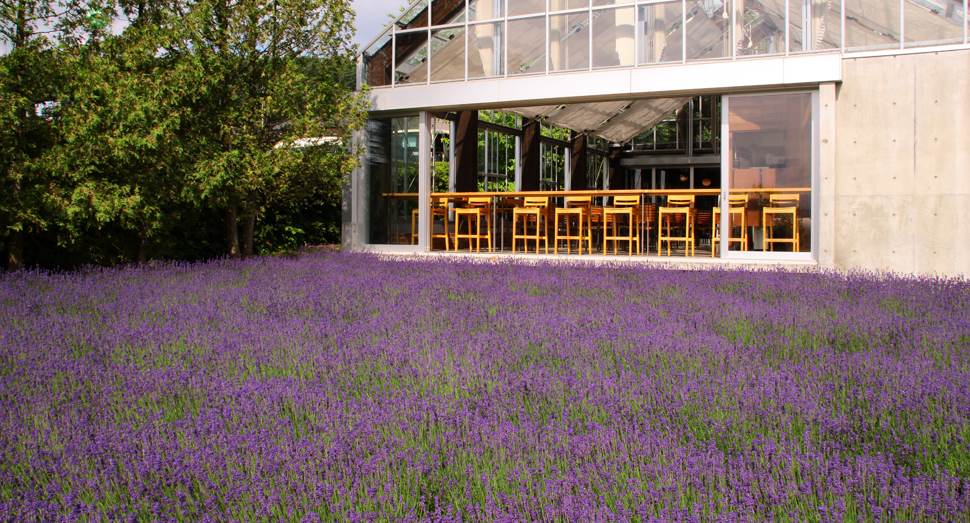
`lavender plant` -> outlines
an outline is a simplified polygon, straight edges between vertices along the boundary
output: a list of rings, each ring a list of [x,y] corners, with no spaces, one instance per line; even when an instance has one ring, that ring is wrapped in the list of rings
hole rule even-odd
[[[893,277],[885,275],[717,269],[698,271],[559,263],[483,263],[466,260],[398,260],[363,254],[320,253],[314,255],[61,273],[27,272],[0,277],[0,521],[574,522],[967,521],[970,516],[970,285],[966,280]]]

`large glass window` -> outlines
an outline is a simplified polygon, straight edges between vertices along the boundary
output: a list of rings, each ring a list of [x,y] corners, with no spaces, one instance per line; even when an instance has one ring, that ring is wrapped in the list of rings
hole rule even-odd
[[[394,37],[395,45],[395,84],[424,83],[428,77],[427,65],[428,51],[427,39],[428,37],[426,30],[396,33]]]
[[[508,33],[515,36],[508,39],[507,47],[508,75],[531,74],[545,72],[545,16],[541,17],[513,20],[508,21]]]
[[[753,250],[811,253],[813,162],[813,93],[782,94],[727,97],[729,153],[725,159],[728,195],[736,200],[739,196],[744,199],[746,227],[750,230]],[[728,202],[722,202],[722,215],[727,214]]]
[[[508,16],[512,17],[517,16],[539,13],[544,13],[546,8],[546,0],[514,0],[509,2],[508,9]],[[498,2],[502,0],[494,0]]]
[[[731,15],[730,0],[705,0],[692,5],[688,3],[688,10],[686,18],[686,54],[687,60],[701,60],[726,57],[732,57],[731,35]]]
[[[785,36],[785,0],[763,0],[759,2],[736,0],[736,3],[743,5],[741,22],[736,25],[737,32],[735,36],[738,46],[737,55],[763,55],[784,53],[786,49]]]
[[[599,10],[593,12],[593,41],[592,64],[594,68],[634,65],[635,36],[634,31],[634,17],[635,13],[633,6],[623,8]]]
[[[790,50],[792,53],[839,48],[841,44],[841,2],[837,0],[788,0],[789,10],[789,28]]]
[[[418,147],[419,119],[415,117],[369,119],[366,127],[367,147],[365,162],[365,184],[364,215],[367,222],[365,244],[412,244],[412,215],[417,208],[418,194]]]
[[[503,10],[504,0],[469,0],[468,5],[468,20],[470,21],[495,19],[503,17]]]
[[[646,64],[664,62],[678,62],[682,60],[683,54],[683,10],[681,1],[660,2],[639,6],[640,44],[639,63]]]
[[[392,81],[392,69],[393,63],[391,53],[391,33],[389,28],[369,47],[363,52],[364,72],[364,82],[372,87],[391,85]]]
[[[955,0],[905,0],[904,5],[904,37],[906,46],[917,45],[945,44],[962,42],[963,36],[963,2]]]
[[[845,0],[845,45],[847,49],[858,48],[885,48],[898,47],[900,39],[900,2],[896,0]]]
[[[428,26],[428,15],[427,10],[428,4],[428,0],[421,0],[408,10],[406,14],[397,21],[398,26],[404,29],[414,29]]]
[[[462,25],[458,27],[448,28],[433,31],[431,39],[431,82],[462,80],[465,75],[465,29]]]
[[[504,75],[503,66],[502,41],[502,23],[485,23],[481,24],[469,25],[468,44],[468,78],[471,79],[492,77]]]
[[[549,7],[551,12],[580,9],[584,9],[589,7],[589,0],[549,0]]]
[[[587,11],[582,13],[559,15],[553,15],[549,17],[549,53],[551,70],[558,71],[585,69],[589,68],[589,16]]]

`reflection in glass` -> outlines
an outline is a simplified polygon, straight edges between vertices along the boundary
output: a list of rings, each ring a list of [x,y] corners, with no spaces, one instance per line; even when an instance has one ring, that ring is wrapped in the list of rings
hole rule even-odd
[[[428,26],[428,19],[427,10],[428,0],[421,0],[415,5],[403,16],[395,23],[399,29],[414,29]]]
[[[395,34],[395,84],[421,83],[427,80],[427,32],[419,29],[419,31]]]
[[[789,0],[790,46],[791,52],[799,52],[832,49],[837,49],[841,44],[841,4],[839,0]]]
[[[464,79],[465,69],[465,32],[464,27],[456,27],[433,31],[431,39],[431,78],[432,82]]]
[[[731,195],[749,194],[748,206],[750,218],[747,225],[754,226],[755,249],[763,249],[765,232],[777,241],[769,242],[769,250],[780,250],[806,252],[810,251],[811,229],[812,142],[812,102],[810,93],[797,94],[731,97],[728,104],[730,147],[728,182]]]
[[[554,71],[585,69],[589,67],[589,17],[587,12],[565,15],[554,15],[549,17],[549,44],[550,68]],[[513,31],[513,35],[519,33]]]
[[[549,7],[551,12],[577,9],[589,7],[589,0],[550,0]]]
[[[453,1],[449,3],[443,2],[432,2],[432,22],[433,26],[452,25],[464,23],[466,18],[465,2],[461,1]]]
[[[703,0],[692,5],[688,4],[688,11],[686,17],[687,60],[700,60],[732,56],[730,32],[731,32],[731,21],[730,6],[721,0]]]
[[[899,46],[900,16],[900,4],[898,0],[845,0],[845,48],[887,48]]]
[[[616,5],[631,4],[635,0],[593,0],[593,7],[599,6]]]
[[[962,43],[963,35],[963,3],[952,0],[906,0],[904,4],[904,35],[906,46],[924,44]]]
[[[678,62],[682,60],[683,43],[682,38],[682,1],[672,1],[639,6],[640,26],[642,28],[639,64],[645,64],[663,62]]]
[[[592,59],[594,68],[620,66],[634,66],[634,51],[635,47],[634,30],[634,8],[632,7],[594,11],[593,18],[593,48]]]
[[[736,7],[740,10],[743,5],[743,23],[736,28],[736,39],[738,43],[738,55],[761,55],[785,53],[785,0],[763,0],[759,2],[736,0]]]
[[[469,26],[468,43],[468,79],[498,76],[503,75],[502,34],[502,23],[484,23]]]
[[[525,19],[508,21],[508,31],[515,38],[509,38],[507,44],[508,75],[540,73],[545,72],[545,17]]]
[[[372,87],[390,85],[391,81],[392,62],[391,57],[391,30],[389,27],[373,44],[365,50],[363,54],[364,72],[364,82]]]
[[[509,8],[508,15],[509,17],[539,13],[544,13],[546,8],[546,4],[545,0],[514,0],[509,2]]]
[[[417,208],[418,175],[418,118],[413,117],[386,119],[369,119],[366,127],[367,141],[365,164],[366,182],[363,215],[367,223],[364,229],[366,235],[365,242],[371,244],[412,244],[411,213]]]
[[[502,8],[504,4],[504,0],[469,0],[468,13],[468,21],[488,20],[502,17],[503,13]]]

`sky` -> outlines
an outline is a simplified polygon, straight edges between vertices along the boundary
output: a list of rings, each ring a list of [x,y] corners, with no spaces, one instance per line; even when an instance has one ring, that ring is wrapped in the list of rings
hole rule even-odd
[[[398,14],[401,7],[410,4],[412,0],[352,0],[352,7],[356,13],[355,24],[356,32],[353,41],[362,47],[368,44],[382,32],[385,24],[389,23],[391,19],[387,15],[391,13]]]
[[[363,47],[379,35],[384,28],[383,25],[391,21],[386,14],[393,13],[398,14],[401,7],[409,4],[413,0],[352,0],[352,7],[356,13],[355,24],[356,31],[353,41]],[[9,53],[9,45],[5,42],[0,42],[0,55]],[[123,23],[117,32],[124,28]]]

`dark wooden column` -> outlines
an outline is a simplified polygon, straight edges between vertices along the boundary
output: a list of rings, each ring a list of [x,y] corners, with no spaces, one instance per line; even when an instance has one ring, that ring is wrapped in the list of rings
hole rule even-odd
[[[536,191],[540,190],[540,165],[541,157],[540,148],[541,128],[539,119],[523,118],[522,122],[523,134],[521,150],[522,172],[522,177],[521,189],[524,191]]]
[[[609,189],[614,190],[619,190],[626,189],[624,170],[620,163],[621,148],[617,147],[610,150],[609,167]]]
[[[586,132],[580,133],[572,132],[571,163],[571,190],[585,190],[588,188],[587,175],[587,145],[588,141]]]
[[[478,110],[459,112],[459,119],[457,125],[457,135],[455,143],[456,165],[457,170],[455,181],[456,192],[476,192],[478,188]]]

